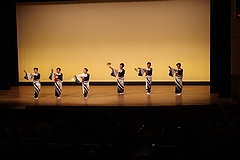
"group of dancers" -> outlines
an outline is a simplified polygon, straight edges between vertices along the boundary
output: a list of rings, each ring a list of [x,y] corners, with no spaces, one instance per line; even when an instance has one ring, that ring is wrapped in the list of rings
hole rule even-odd
[[[181,67],[181,63],[177,63],[175,68],[170,67],[172,66],[168,66],[169,68],[169,76],[174,77],[176,86],[175,88],[175,92],[179,97],[182,93],[182,89],[183,87],[182,82],[183,74],[183,70]],[[112,71],[110,75],[117,78],[117,93],[121,95],[124,94],[124,78],[125,72],[124,67],[124,63],[120,63],[119,68],[120,69],[112,68],[111,63],[107,63],[107,64]],[[74,75],[72,79],[79,84],[82,84],[83,97],[86,99],[88,98],[89,89],[89,85],[90,75],[87,68],[83,68],[83,73]],[[63,73],[61,73],[61,68],[56,68],[56,72],[54,72],[52,68],[50,74],[49,79],[53,81],[54,81],[55,87],[55,95],[57,99],[60,99],[62,93]],[[142,67],[135,68],[135,72],[136,70],[138,72],[138,76],[144,76],[145,74],[146,91],[147,95],[150,95],[151,91],[152,79],[153,70],[151,67],[151,62],[147,62],[147,67],[145,68],[140,68]],[[33,80],[34,92],[34,99],[38,99],[41,87],[40,78],[40,73],[38,72],[38,68],[35,67],[33,73],[30,73],[25,70],[24,69],[25,74],[26,74],[24,78],[28,80]]]

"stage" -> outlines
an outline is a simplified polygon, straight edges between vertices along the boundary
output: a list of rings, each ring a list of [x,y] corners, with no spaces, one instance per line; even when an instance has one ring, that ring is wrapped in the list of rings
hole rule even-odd
[[[80,85],[63,85],[63,90],[61,99],[56,99],[54,95],[54,86],[45,85],[47,86],[41,86],[41,90],[38,101],[33,98],[33,86],[24,86],[14,87],[10,90],[0,90],[0,104],[1,108],[9,108],[14,107],[21,108],[39,106],[69,106],[73,107],[77,106],[100,107],[115,107],[119,106],[124,107],[144,107],[179,106],[198,106],[219,105],[223,104],[224,105],[238,105],[227,98],[218,98],[216,94],[210,94],[210,86],[206,85],[188,85],[184,86],[182,95],[178,96],[174,93],[175,85],[153,85],[151,95],[147,95],[145,91],[145,86],[139,85],[125,85],[125,95],[118,95],[116,92],[118,87],[114,85],[106,86],[108,85],[94,85],[90,86],[90,90],[88,99],[84,99],[82,93],[82,89]]]

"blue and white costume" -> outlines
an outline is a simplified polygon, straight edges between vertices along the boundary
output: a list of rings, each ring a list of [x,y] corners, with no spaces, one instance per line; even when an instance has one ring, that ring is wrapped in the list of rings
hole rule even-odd
[[[175,89],[175,93],[180,94],[182,93],[183,84],[182,83],[183,73],[183,69],[179,68],[181,69],[176,69],[170,68],[169,72],[169,76],[174,77],[176,86]]]
[[[146,91],[149,95],[151,91],[152,79],[152,75],[153,69],[151,68],[140,68],[139,71],[138,76],[143,76],[145,72],[145,77],[146,87]]]
[[[31,73],[33,74],[29,73],[26,73],[25,77],[23,77],[27,80],[29,80],[33,79],[34,93],[34,98],[37,99],[38,99],[38,98],[40,91],[41,87],[40,78],[40,73]]]
[[[50,80],[54,80],[55,84],[55,95],[57,98],[61,98],[60,97],[62,93],[62,88],[63,78],[63,74],[61,73],[55,73],[51,72],[49,78]]]
[[[80,84],[81,82],[82,86],[82,87],[84,98],[87,98],[88,97],[89,89],[89,84],[90,74],[86,73],[87,74],[84,73],[82,74],[75,75],[76,81],[76,82]]]
[[[122,94],[124,93],[124,80],[125,70],[123,69],[112,69],[112,71],[111,76],[116,77],[117,77],[117,93]]]

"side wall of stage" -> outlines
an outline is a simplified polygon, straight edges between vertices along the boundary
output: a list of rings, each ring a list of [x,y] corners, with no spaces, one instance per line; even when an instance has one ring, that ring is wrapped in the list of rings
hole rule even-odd
[[[240,57],[240,44],[239,46],[240,38],[240,18],[237,18],[237,12],[236,10],[240,9],[240,1],[238,0],[238,5],[236,4],[236,0],[232,0],[232,5],[231,22],[232,26],[231,33],[231,54],[231,76],[232,80],[231,87],[231,97],[234,99],[239,101],[240,103],[240,71],[239,67]]]
[[[210,92],[213,93],[218,93],[218,97],[230,97],[231,95],[231,1],[227,0],[211,0],[211,19],[210,23],[211,29],[210,38],[211,36],[210,45]]]
[[[7,90],[11,89],[11,86],[15,86],[18,85],[19,78],[18,73],[18,59],[17,42],[16,21],[16,4],[12,1],[6,1],[0,5],[0,23],[1,21],[0,38],[1,41],[0,46],[0,90]]]

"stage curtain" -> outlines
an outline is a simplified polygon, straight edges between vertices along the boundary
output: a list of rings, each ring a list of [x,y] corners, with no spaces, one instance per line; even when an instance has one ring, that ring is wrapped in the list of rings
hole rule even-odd
[[[1,4],[0,14],[1,28],[0,32],[1,38],[0,53],[0,75],[1,73],[0,80],[0,90],[7,90],[11,89],[11,86],[17,86],[18,84],[18,61],[17,44],[16,23],[16,7],[15,2],[9,2],[7,1],[3,4]]]

